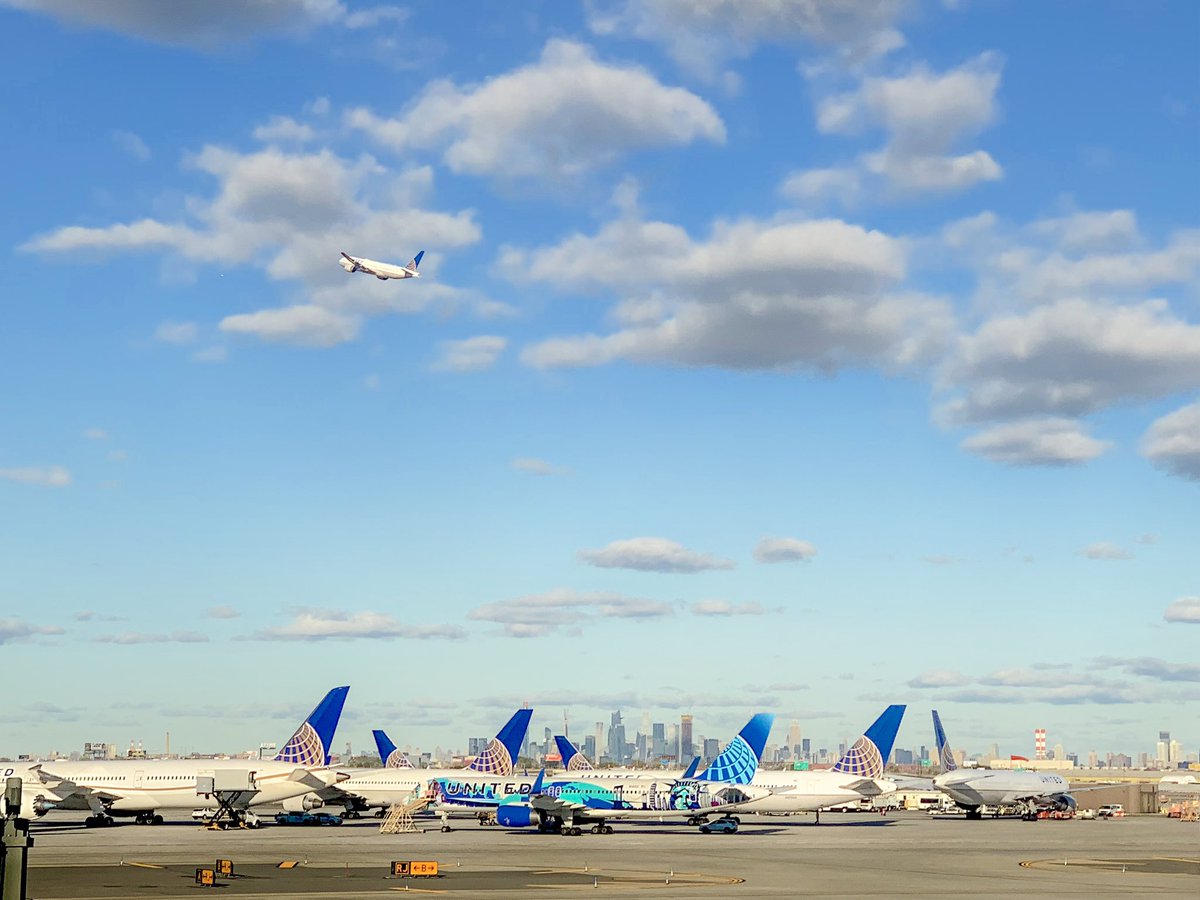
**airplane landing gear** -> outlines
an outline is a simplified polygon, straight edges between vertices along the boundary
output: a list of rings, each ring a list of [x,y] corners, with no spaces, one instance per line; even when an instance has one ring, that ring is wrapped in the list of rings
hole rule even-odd
[[[84,824],[86,828],[103,827],[108,827],[113,825],[114,821],[112,817],[106,814],[101,813],[86,817]]]
[[[162,825],[164,821],[162,816],[151,811],[137,813],[135,817],[135,824],[140,825]]]

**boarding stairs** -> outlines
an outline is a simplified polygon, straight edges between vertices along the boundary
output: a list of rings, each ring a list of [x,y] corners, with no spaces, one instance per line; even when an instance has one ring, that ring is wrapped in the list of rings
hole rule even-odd
[[[427,796],[422,796],[404,803],[393,804],[389,809],[388,813],[380,827],[380,834],[387,834],[418,833],[423,830],[418,828],[414,821],[414,814],[423,810],[431,804],[435,798]]]

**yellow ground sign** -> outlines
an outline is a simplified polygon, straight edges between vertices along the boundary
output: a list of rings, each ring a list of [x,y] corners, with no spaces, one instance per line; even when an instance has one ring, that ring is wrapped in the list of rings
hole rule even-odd
[[[439,864],[435,861],[393,861],[391,865],[392,875],[398,877],[436,877],[439,873]]]

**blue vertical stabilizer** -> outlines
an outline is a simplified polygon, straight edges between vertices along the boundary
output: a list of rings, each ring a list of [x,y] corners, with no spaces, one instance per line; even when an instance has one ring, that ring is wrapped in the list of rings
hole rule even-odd
[[[468,770],[500,775],[508,775],[512,774],[527,732],[533,709],[526,708],[517,711],[478,757],[469,765]]]
[[[906,707],[905,705],[890,705],[874,722],[852,747],[848,749],[833,767],[833,771],[869,778],[877,778],[882,774],[892,750]]]
[[[275,761],[288,762],[303,767],[328,766],[333,739],[349,689],[348,685],[332,689],[310,714],[276,756]]]
[[[760,713],[753,716],[738,734],[697,778],[703,780],[734,784],[748,784],[753,780],[776,715],[769,713]]]

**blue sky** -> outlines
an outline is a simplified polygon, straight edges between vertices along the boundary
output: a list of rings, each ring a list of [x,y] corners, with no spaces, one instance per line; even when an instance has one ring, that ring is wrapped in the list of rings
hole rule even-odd
[[[762,708],[825,745],[859,733],[887,702],[911,705],[900,745],[929,744],[928,708],[938,706],[958,747],[1025,752],[1036,726],[1071,752],[1150,750],[1160,728],[1198,749],[1200,366],[1197,10],[1193,3],[1055,5],[1037,12],[1006,2],[857,2],[823,6],[701,0],[389,6],[320,0],[184,3],[0,0],[0,57],[5,60],[0,362],[0,646],[16,672],[0,754],[73,747],[91,738],[210,750],[280,739],[329,685],[352,684],[341,737],[363,746],[381,725],[401,744],[454,746],[495,729],[522,700],[537,706],[533,725],[595,722],[620,705],[632,722],[695,713],[698,733],[724,737]],[[402,263],[424,247],[423,280],[385,283],[337,268],[339,250]]]

